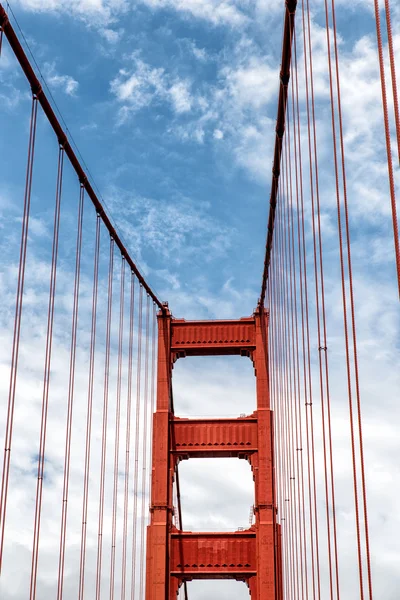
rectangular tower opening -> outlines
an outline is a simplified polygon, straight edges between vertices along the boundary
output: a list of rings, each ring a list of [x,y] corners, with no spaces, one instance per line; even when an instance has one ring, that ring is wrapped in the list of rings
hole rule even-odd
[[[246,583],[240,581],[228,580],[209,580],[195,580],[187,583],[188,597],[192,600],[249,600],[249,589]],[[184,600],[184,593],[182,585],[178,598],[180,600]]]
[[[253,520],[254,484],[250,465],[246,460],[235,458],[216,458],[211,460],[207,459],[188,460],[182,461],[179,465],[179,475],[183,526],[185,531],[235,531],[249,528]]]
[[[174,364],[173,375],[174,409],[175,415],[187,417],[237,417],[250,414],[256,410],[256,381],[252,362],[248,357],[234,356],[202,356],[180,359]]]

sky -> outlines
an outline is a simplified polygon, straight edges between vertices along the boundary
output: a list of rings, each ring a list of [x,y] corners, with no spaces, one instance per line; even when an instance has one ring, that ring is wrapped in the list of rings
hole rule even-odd
[[[237,318],[252,314],[259,296],[264,255],[278,91],[284,1],[271,0],[14,0],[11,5],[44,79],[108,211],[129,252],[160,299],[167,301],[174,316],[181,318]],[[381,600],[398,599],[400,545],[397,497],[400,492],[398,457],[400,322],[396,282],[372,0],[336,1],[340,62],[357,319],[375,598]],[[40,387],[36,382],[43,365],[43,350],[37,350],[46,330],[43,309],[47,292],[57,147],[49,127],[39,115],[28,256],[32,266],[26,285],[26,326],[20,372],[18,421],[26,435],[17,450],[15,510],[11,517],[16,537],[7,561],[29,566],[30,518],[18,530],[19,515],[31,509],[24,492],[32,485],[37,443],[34,426],[39,414]],[[356,598],[355,545],[349,482],[348,418],[345,411],[343,339],[329,111],[329,98],[323,6],[321,0],[311,0],[324,253],[328,301],[328,331],[334,411],[334,448],[338,483],[340,542],[343,553],[343,598]],[[14,297],[30,106],[29,89],[5,42],[0,63],[0,167],[2,331],[0,425],[4,422]],[[189,529],[234,529],[247,526],[253,495],[250,467],[246,462],[230,458],[223,461],[184,463],[180,466],[184,524]],[[255,406],[252,362],[234,357],[216,360],[188,359],[177,362],[173,375],[176,413],[185,416],[250,414]],[[54,372],[63,371],[68,360],[67,312],[72,305],[70,288],[74,247],[73,223],[78,197],[77,185],[67,167],[62,212],[60,266],[56,288],[61,308],[56,316]],[[247,599],[247,587],[237,582],[191,582],[189,588],[190,600]],[[90,305],[93,234],[89,218],[84,222],[88,253],[83,259],[81,339],[83,356],[87,348]],[[50,508],[57,495],[57,451],[50,460],[47,500],[46,540],[50,540],[54,525]],[[50,541],[44,545],[40,586],[43,600],[54,596]],[[0,584],[2,598],[20,600],[27,596],[11,568]],[[400,7],[392,3],[395,55],[400,66]],[[51,392],[54,404],[63,398],[65,379],[54,377]],[[68,575],[73,595],[76,564],[72,560]],[[396,190],[400,196],[399,168],[395,159]],[[62,422],[64,413],[53,410],[54,423]],[[106,277],[105,243],[100,276]],[[83,382],[85,374],[82,366],[76,377]]]

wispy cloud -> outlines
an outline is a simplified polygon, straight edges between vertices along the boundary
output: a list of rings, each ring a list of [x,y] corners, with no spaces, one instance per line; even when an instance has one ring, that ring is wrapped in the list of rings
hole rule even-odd
[[[207,21],[215,25],[229,25],[235,27],[242,26],[248,22],[248,17],[243,9],[243,3],[235,0],[201,0],[141,0],[141,2],[153,9],[170,9],[182,14]]]
[[[65,0],[17,0],[14,4],[18,4],[26,10],[38,12],[60,14],[73,14],[86,21],[89,25],[103,27],[108,24],[113,22],[117,17],[127,9],[128,5],[127,0],[73,0],[69,2]]]
[[[79,85],[78,81],[71,76],[66,74],[62,75],[57,72],[55,62],[51,63],[45,63],[43,67],[43,72],[47,83],[51,89],[61,89],[65,93],[70,96],[76,96]]]
[[[190,82],[167,74],[164,69],[151,67],[135,54],[131,57],[132,67],[120,69],[118,75],[111,81],[110,86],[111,93],[115,95],[118,101],[122,105],[119,111],[119,122],[124,122],[129,115],[153,103],[166,102],[170,105],[173,111],[179,114],[190,111],[192,104],[192,97],[190,91]]]
[[[118,188],[109,188],[108,202],[113,213],[118,214],[118,226],[124,236],[130,243],[130,247],[135,255],[139,257],[150,251],[159,256],[163,256],[163,262],[173,266],[191,263],[194,259],[207,262],[216,261],[227,252],[231,244],[235,230],[222,223],[210,214],[210,206],[205,202],[198,206],[193,200],[179,195],[175,197],[166,197],[159,200],[136,196]]]

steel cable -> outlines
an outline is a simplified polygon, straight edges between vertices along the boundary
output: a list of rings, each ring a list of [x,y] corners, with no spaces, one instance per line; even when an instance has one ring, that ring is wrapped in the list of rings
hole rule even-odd
[[[110,365],[111,341],[112,313],[113,289],[114,249],[114,240],[110,237],[109,256],[108,281],[107,302],[106,330],[105,349],[104,377],[103,388],[103,407],[102,422],[101,455],[100,478],[99,501],[98,526],[97,555],[96,568],[96,600],[100,600],[101,592],[103,545],[104,503],[105,489],[106,464],[107,444],[108,415],[109,393]],[[88,410],[88,414],[92,412],[92,405]],[[83,585],[82,587],[82,598],[83,596]]]
[[[58,155],[58,161],[56,191],[53,232],[52,253],[47,321],[45,360],[43,379],[43,388],[39,445],[36,495],[33,539],[31,573],[30,584],[30,599],[34,600],[36,596],[37,577],[42,509],[43,483],[44,479],[45,457],[50,380],[53,337],[54,314],[57,272],[58,245],[59,237],[60,216],[63,172],[64,148],[60,145]]]
[[[74,288],[72,318],[72,324],[70,354],[68,394],[66,428],[64,460],[61,525],[58,575],[57,592],[57,600],[62,600],[64,579],[65,555],[68,506],[71,451],[72,425],[74,395],[75,387],[75,374],[79,302],[80,273],[82,242],[82,234],[84,199],[85,191],[81,184],[80,189],[77,225],[77,236],[75,256],[76,260],[75,265]]]
[[[34,93],[32,99],[29,135],[28,152],[25,186],[20,249],[18,272],[18,279],[16,297],[10,375],[5,436],[5,442],[0,499],[0,572],[2,567],[4,548],[5,527],[10,467],[11,453],[14,419],[15,401],[17,381],[21,328],[26,262],[32,184],[34,155],[36,135],[37,111],[38,104],[37,97]]]

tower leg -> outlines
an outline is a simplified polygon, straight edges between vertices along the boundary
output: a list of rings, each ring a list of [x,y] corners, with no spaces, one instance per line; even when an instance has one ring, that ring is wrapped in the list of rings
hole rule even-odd
[[[255,504],[257,539],[258,560],[257,569],[257,600],[276,600],[276,584],[276,512],[273,445],[273,414],[270,408],[267,339],[267,313],[259,308],[255,314],[256,336],[256,349],[254,355],[254,364],[256,371],[257,410],[258,424],[258,454],[254,471],[255,479]]]
[[[169,599],[170,600],[177,600],[179,589],[181,582],[178,578],[179,577],[171,576],[170,578]]]
[[[158,353],[157,376],[157,409],[153,417],[152,472],[151,507],[151,518],[147,538],[147,553],[146,600],[166,600],[168,596],[170,583],[168,558],[169,554],[169,535],[172,522],[172,481],[170,463],[170,428],[169,424],[171,407],[170,400],[171,371],[170,332],[171,315],[166,311],[158,314]]]
[[[250,593],[251,600],[257,600],[257,577],[254,576],[249,579],[249,583]]]

